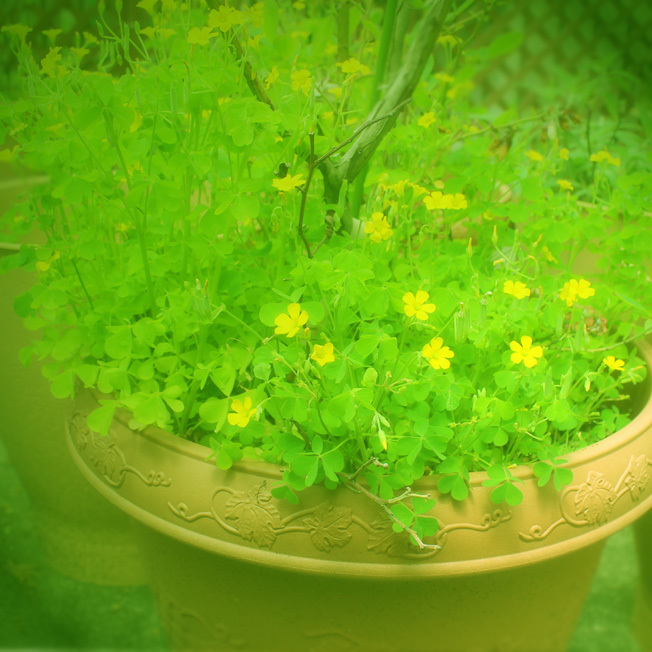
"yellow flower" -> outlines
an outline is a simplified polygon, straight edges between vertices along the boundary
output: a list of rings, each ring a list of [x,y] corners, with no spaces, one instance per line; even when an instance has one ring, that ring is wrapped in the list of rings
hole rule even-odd
[[[379,243],[390,238],[393,232],[384,214],[380,212],[374,212],[371,219],[365,222],[365,233],[369,235],[372,242]]]
[[[235,399],[232,401],[231,408],[232,412],[227,415],[229,424],[243,428],[247,426],[251,418],[256,414],[257,408],[252,406],[252,402],[250,397],[246,395],[244,402],[239,399]]]
[[[561,180],[557,180],[557,182],[563,190],[573,191],[575,189],[574,188],[571,182],[567,180],[559,179]]]
[[[394,184],[388,186],[388,190],[389,189],[399,196],[403,196],[406,186],[409,182],[406,180],[400,180]]]
[[[54,45],[57,36],[62,33],[62,29],[51,29],[47,30],[43,30],[43,32],[42,32],[48,39],[51,44]]]
[[[443,338],[439,337],[435,337],[422,348],[422,355],[434,369],[446,369],[450,368],[450,363],[449,358],[454,358],[454,353],[448,346],[442,346],[443,342]]]
[[[416,198],[423,194],[427,194],[428,190],[420,185],[413,183],[408,184],[412,187],[413,191],[413,196]]]
[[[434,312],[436,308],[435,304],[425,302],[429,299],[429,295],[426,291],[419,290],[416,294],[416,296],[411,292],[406,293],[402,298],[404,304],[404,312],[409,317],[415,316],[418,319],[424,321],[428,319],[428,314]]]
[[[310,357],[314,360],[321,366],[334,361],[335,360],[333,348],[333,344],[329,342],[324,345],[315,344],[312,353]]]
[[[309,316],[306,310],[301,310],[300,303],[293,303],[288,305],[287,309],[287,313],[282,313],[275,318],[274,322],[276,325],[275,334],[283,335],[284,334],[289,338],[294,337],[308,320]]]
[[[446,73],[437,73],[436,72],[435,77],[436,78],[443,83],[447,83],[449,84],[454,82],[456,80],[452,76]]]
[[[411,291],[403,295],[403,309],[408,317],[415,317],[425,322],[428,318],[428,313],[435,312],[437,306],[433,303],[426,303],[430,297],[430,295],[422,290],[418,290],[416,297]]]
[[[532,347],[532,338],[529,336],[522,336],[520,345],[517,341],[512,341],[510,344],[510,348],[513,352],[511,355],[511,360],[516,364],[523,363],[527,368],[531,368],[538,364],[538,358],[541,358],[543,354],[543,350],[541,346],[536,346]]]
[[[56,77],[55,73],[58,67],[57,63],[61,58],[60,47],[51,47],[48,53],[41,61],[41,72],[51,77]]]
[[[311,75],[310,71],[304,69],[295,71],[291,74],[292,84],[292,89],[296,91],[296,90],[300,90],[307,96],[312,86],[312,82]]]
[[[427,195],[423,200],[426,207],[430,210],[434,210],[438,209],[443,208],[443,200],[444,194],[440,191],[434,191]]]
[[[540,153],[534,150],[529,150],[525,152],[525,153],[531,161],[543,161],[544,159],[543,155]]]
[[[258,50],[259,48],[259,44],[262,37],[262,33],[252,38],[250,37],[248,40],[248,46],[254,49],[254,50]]]
[[[559,152],[559,157],[564,160],[569,160],[569,150],[566,148],[562,148]]]
[[[187,38],[187,42],[190,44],[207,45],[212,37],[217,35],[211,31],[213,30],[209,27],[204,27],[200,28],[196,27],[192,27],[188,33]]]
[[[542,247],[542,252],[548,262],[558,262],[556,258],[552,253],[548,247],[544,245],[543,249]]]
[[[417,124],[422,127],[427,128],[437,121],[434,112],[427,112],[419,118]]]
[[[468,92],[472,90],[475,84],[470,80],[466,80],[466,81],[456,84],[452,87],[446,92],[446,97],[452,100],[456,99],[460,93],[464,92]]]
[[[562,300],[566,301],[567,306],[571,306],[575,304],[578,298],[587,299],[595,294],[595,290],[590,287],[590,282],[583,279],[577,280],[572,278],[570,281],[565,283],[559,296]]]
[[[241,11],[225,5],[221,5],[218,10],[213,9],[209,14],[208,21],[208,25],[211,29],[216,27],[223,32],[229,31],[232,27],[243,23],[245,19],[245,15]]]
[[[460,39],[450,34],[446,34],[438,37],[436,43],[441,45],[453,47],[459,43]]]
[[[603,363],[610,369],[616,371],[623,371],[624,366],[625,362],[621,359],[617,359],[613,356],[608,356],[603,359]]]
[[[453,195],[447,195],[448,199],[448,205],[443,207],[455,210],[459,210],[464,209],[468,207],[468,203],[464,195],[460,193],[456,193]]]
[[[504,293],[509,294],[514,296],[518,299],[521,299],[530,296],[531,292],[529,288],[527,288],[525,284],[519,281],[514,282],[514,281],[509,280],[504,283],[503,289]]]
[[[264,2],[258,2],[251,7],[250,7],[245,10],[246,14],[248,18],[251,22],[254,27],[263,27],[264,23]]]
[[[305,181],[302,174],[292,176],[288,174],[282,178],[275,178],[272,182],[273,187],[274,187],[281,191],[289,191],[294,189],[306,182]]]
[[[342,96],[343,90],[341,86],[333,86],[328,89],[328,93],[329,92],[334,95],[337,100],[340,100]]]
[[[80,60],[89,53],[88,49],[83,47],[79,48],[70,46],[70,49],[79,59]]]
[[[13,24],[11,25],[6,25],[2,26],[1,31],[16,35],[23,43],[27,34],[32,31],[32,28],[21,24]]]
[[[432,192],[423,199],[424,203],[429,210],[443,209],[460,210],[468,207],[468,203],[465,197],[462,193],[449,194],[445,194],[438,190]]]
[[[602,150],[590,156],[591,161],[600,163],[601,162],[606,161],[610,164],[619,167],[621,163],[620,158],[616,158],[611,155],[607,150]]]
[[[350,58],[342,63],[335,64],[341,69],[343,73],[347,74],[352,75],[359,73],[366,75],[370,74],[371,72],[370,68],[362,63],[358,60],[354,58]]]
[[[264,84],[266,89],[269,89],[271,85],[277,80],[279,76],[279,72],[277,66],[273,66],[266,78],[265,77]]]

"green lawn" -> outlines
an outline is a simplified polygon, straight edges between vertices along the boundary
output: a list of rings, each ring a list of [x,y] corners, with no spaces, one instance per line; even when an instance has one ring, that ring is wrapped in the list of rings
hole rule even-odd
[[[46,564],[35,531],[30,505],[18,477],[0,444],[0,649],[61,650],[103,650],[165,651],[167,647],[156,617],[150,592],[146,587],[128,588],[101,587],[83,583],[62,576]],[[593,586],[568,652],[640,652],[631,630],[630,622],[636,586],[637,566],[631,529],[626,529],[611,538],[608,542]]]

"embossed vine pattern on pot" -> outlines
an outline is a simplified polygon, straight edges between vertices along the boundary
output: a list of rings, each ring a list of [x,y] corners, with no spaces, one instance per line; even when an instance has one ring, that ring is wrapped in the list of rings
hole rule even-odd
[[[127,462],[124,453],[118,445],[115,437],[111,432],[106,436],[98,435],[88,428],[86,421],[86,414],[79,412],[74,412],[68,419],[68,426],[71,437],[80,453],[86,457],[97,474],[108,484],[116,488],[121,487],[128,474],[133,474],[148,486],[159,487],[169,487],[172,481],[164,472],[152,470],[145,474]]]
[[[533,525],[527,533],[519,533],[520,538],[528,543],[545,539],[558,527],[565,524],[575,527],[598,526],[608,521],[617,502],[629,493],[632,502],[637,502],[647,489],[650,475],[648,467],[652,465],[652,461],[644,454],[630,456],[627,466],[614,485],[606,478],[604,473],[596,471],[589,471],[585,481],[581,484],[568,487],[560,495],[560,507],[561,517],[544,529],[540,524]]]
[[[432,542],[440,547],[416,551],[410,544],[408,533],[395,533],[391,523],[380,509],[376,519],[370,523],[354,514],[351,508],[334,505],[330,502],[323,502],[314,507],[294,512],[283,518],[277,507],[278,502],[271,494],[264,483],[245,491],[236,491],[229,487],[218,487],[213,494],[211,501],[211,510],[192,513],[187,504],[182,502],[175,505],[168,501],[168,508],[177,516],[189,523],[204,518],[213,519],[225,531],[255,544],[259,548],[272,549],[279,536],[294,533],[307,534],[315,549],[323,553],[329,553],[335,548],[342,548],[353,541],[356,524],[359,532],[367,536],[366,549],[370,552],[395,558],[424,559],[436,555],[446,542],[450,534],[459,530],[483,532],[497,527],[511,519],[511,512],[498,509],[483,516],[479,524],[463,523],[443,525]]]

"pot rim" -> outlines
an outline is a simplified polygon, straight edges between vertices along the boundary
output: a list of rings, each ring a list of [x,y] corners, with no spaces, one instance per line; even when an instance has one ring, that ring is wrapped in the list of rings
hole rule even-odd
[[[94,472],[76,447],[69,430],[67,438],[69,448],[79,468],[88,481],[109,500],[144,526],[175,541],[247,563],[276,567],[287,572],[353,577],[365,577],[374,581],[397,581],[406,579],[424,581],[436,578],[495,572],[553,560],[558,557],[579,552],[588,546],[601,545],[605,538],[625,527],[652,508],[652,493],[634,503],[621,515],[559,541],[546,543],[535,548],[482,556],[482,548],[476,548],[480,555],[470,559],[419,561],[399,560],[389,563],[327,559],[250,546],[191,529],[185,521],[178,522],[167,519],[118,492]],[[629,424],[613,435],[583,449],[569,454],[569,461],[564,466],[572,468],[603,458],[642,437],[652,428],[652,391],[648,376],[645,406]],[[144,432],[132,433],[155,445],[186,457],[213,466],[206,458],[207,447],[188,441],[157,428],[149,428]],[[280,467],[264,462],[248,462],[235,465],[227,473],[236,472],[255,475],[264,479],[280,479]],[[648,367],[652,369],[652,345],[644,341],[638,345]],[[522,466],[512,470],[517,478],[534,480],[532,467]],[[478,486],[488,476],[483,472],[471,473],[473,486]],[[429,484],[415,483],[414,487],[431,487],[438,476],[431,476]],[[120,417],[121,426],[129,429]]]

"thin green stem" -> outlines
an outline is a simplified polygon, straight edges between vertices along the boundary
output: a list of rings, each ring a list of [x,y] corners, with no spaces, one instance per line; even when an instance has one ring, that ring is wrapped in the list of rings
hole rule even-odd
[[[228,310],[224,304],[222,304],[221,311],[233,319],[243,327],[251,332],[262,342],[264,338],[256,331],[254,329]]]
[[[91,297],[89,293],[83,280],[75,260],[71,257],[71,262],[75,270],[75,272],[80,283],[83,291],[90,305],[91,310],[94,310],[94,305]]]
[[[148,292],[150,300],[150,308],[153,316],[156,312],[156,300],[148,261],[145,237],[142,226],[136,215],[127,204],[121,193],[117,196],[135,225],[137,231]],[[90,155],[97,167],[112,184],[113,182],[113,177],[104,167],[84,138],[68,114],[66,107],[62,106],[62,113],[79,139]]]
[[[194,377],[191,386],[181,419],[179,429],[180,427],[180,436],[185,437],[190,414],[195,403],[195,398],[201,382],[200,377]],[[207,339],[210,327],[213,324],[208,323],[201,326],[197,348],[197,363],[201,362],[203,350]]]

